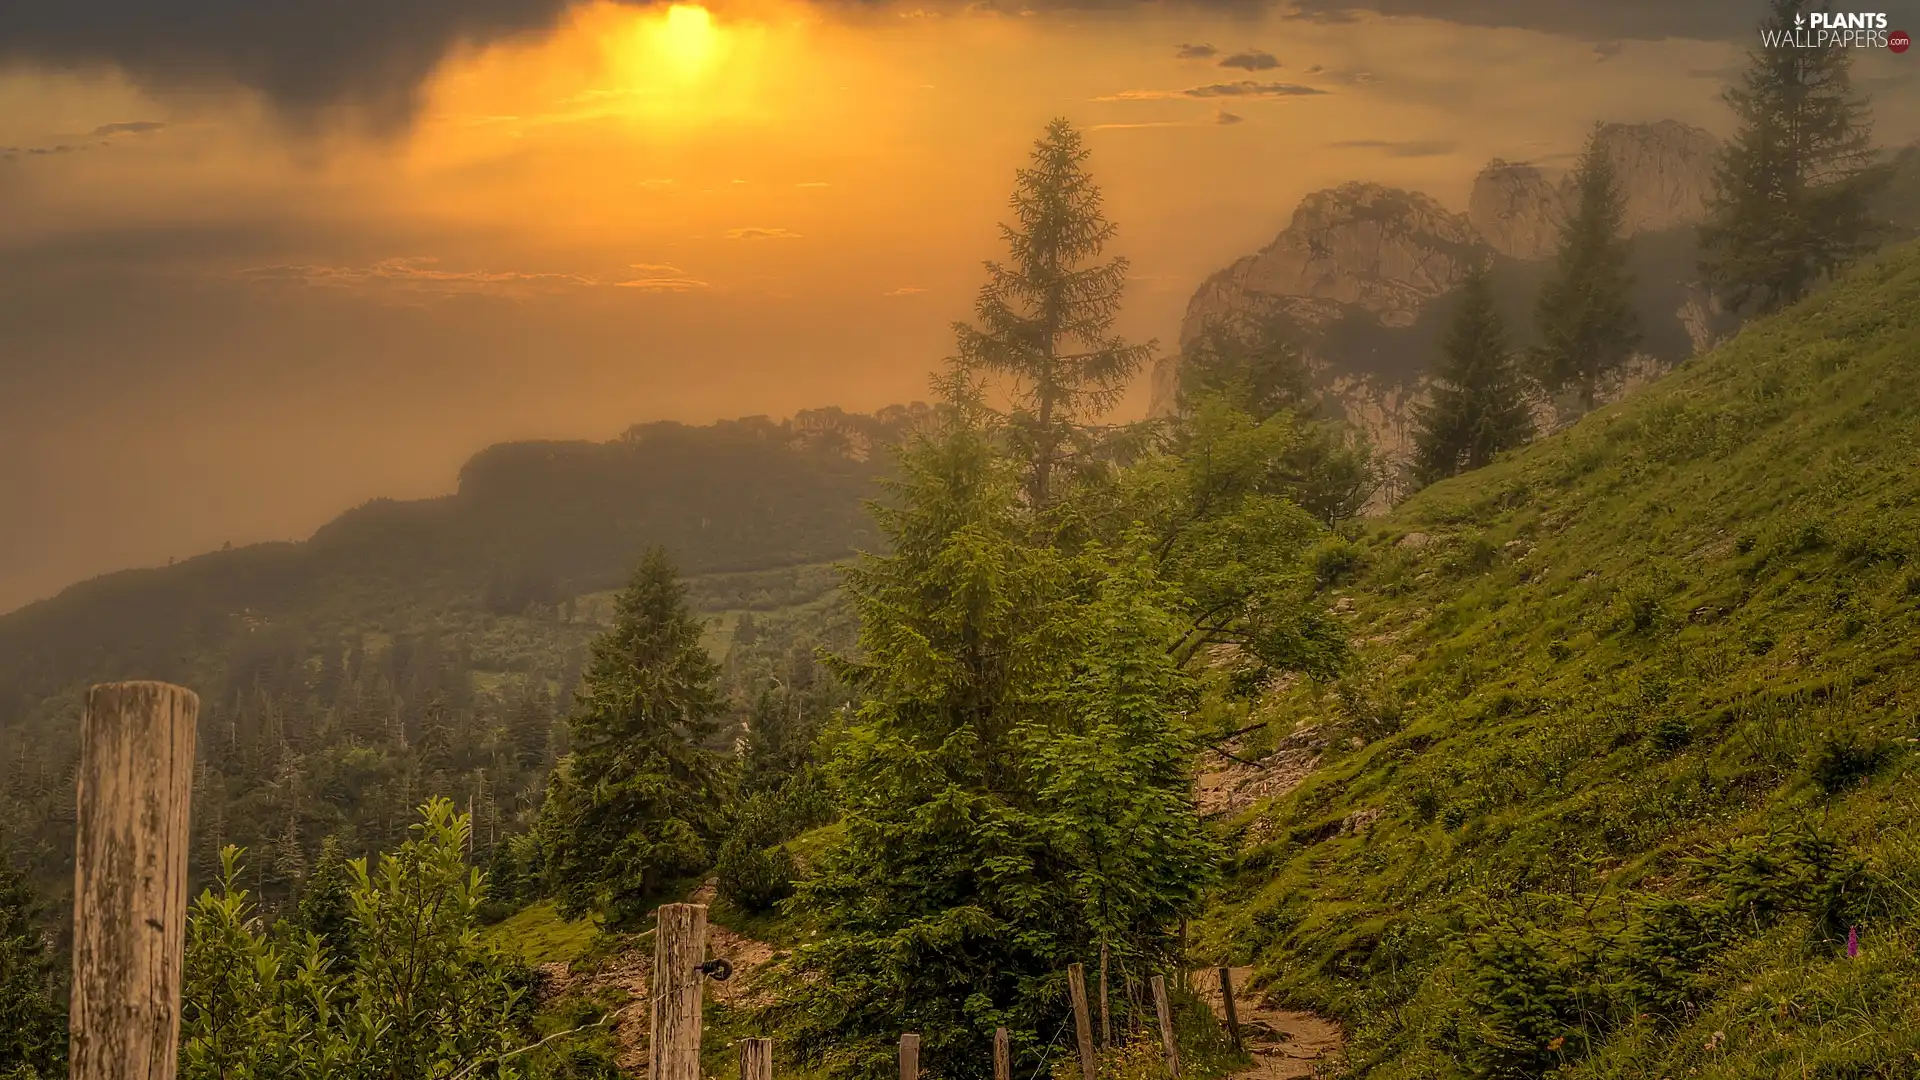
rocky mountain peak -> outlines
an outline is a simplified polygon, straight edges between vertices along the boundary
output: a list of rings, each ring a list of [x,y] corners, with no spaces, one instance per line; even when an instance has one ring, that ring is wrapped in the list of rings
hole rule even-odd
[[[1704,216],[1720,141],[1709,132],[1672,120],[1641,124],[1605,123],[1598,134],[1612,162],[1624,199],[1624,230],[1628,235],[1662,230],[1697,222]],[[1529,260],[1550,257],[1558,241],[1558,232],[1575,197],[1571,173],[1563,169],[1552,175],[1534,164],[1493,160],[1477,175],[1469,200],[1467,217],[1478,234],[1503,255]]]
[[[1457,285],[1481,245],[1466,217],[1450,211],[1426,194],[1365,182],[1352,182],[1303,197],[1286,229],[1260,253],[1244,258],[1208,280],[1190,303],[1182,333],[1183,341],[1193,338],[1210,320],[1243,314],[1269,300],[1283,302],[1298,320],[1312,325],[1350,304],[1374,312],[1385,326],[1408,326],[1426,303]]]

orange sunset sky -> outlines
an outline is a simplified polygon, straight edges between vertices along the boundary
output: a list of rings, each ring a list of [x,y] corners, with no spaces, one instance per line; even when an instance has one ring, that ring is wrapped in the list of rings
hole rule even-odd
[[[83,0],[70,26],[57,14],[0,14],[0,611],[102,571],[254,540],[300,536],[364,498],[444,493],[464,457],[490,441],[531,437],[608,438],[635,421],[711,419],[835,404],[860,410],[925,396],[926,375],[946,352],[991,256],[1014,170],[1050,116],[1082,125],[1133,275],[1123,329],[1170,347],[1187,298],[1204,276],[1271,240],[1303,193],[1354,178],[1419,188],[1460,209],[1474,173],[1490,158],[1564,160],[1593,121],[1677,119],[1727,131],[1718,93],[1761,11],[1756,3],[1425,2],[1001,7],[732,0],[709,7],[530,1],[499,26],[430,24],[445,0],[423,0],[414,24],[275,28],[254,17],[222,21],[216,0],[153,0],[124,35],[97,29],[134,0]],[[1858,63],[1885,144],[1920,138],[1920,60],[1876,53]]]

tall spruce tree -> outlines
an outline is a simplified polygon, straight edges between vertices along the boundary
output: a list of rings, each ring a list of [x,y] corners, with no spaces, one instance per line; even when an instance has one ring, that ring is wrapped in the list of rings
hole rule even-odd
[[[1532,439],[1534,428],[1526,387],[1492,294],[1489,268],[1482,265],[1467,278],[1458,300],[1431,386],[1431,403],[1418,411],[1414,463],[1415,480],[1422,485],[1490,463],[1497,454]]]
[[[1129,263],[1122,257],[1097,262],[1116,229],[1103,215],[1101,194],[1083,167],[1090,153],[1068,120],[1055,119],[1035,146],[1029,168],[1018,170],[1011,203],[1015,223],[1001,226],[1010,261],[986,263],[988,278],[974,305],[979,326],[956,324],[959,357],[964,364],[1013,377],[1017,410],[1010,433],[1029,460],[1026,493],[1035,506],[1047,506],[1055,497],[1056,471],[1072,457],[1074,426],[1111,409],[1152,351],[1152,344],[1135,345],[1112,333]]]
[[[1814,286],[1872,249],[1881,229],[1871,208],[1875,194],[1893,177],[1892,169],[1875,159],[1868,99],[1853,92],[1850,75],[1852,49],[1797,47],[1792,40],[1795,28],[1816,5],[1809,0],[1774,0],[1761,29],[1762,45],[1749,53],[1747,72],[1722,95],[1739,120],[1739,130],[1724,150],[1717,169],[1708,220],[1699,229],[1706,255],[1702,267],[1711,285],[1734,307],[1764,315],[1799,300]]]
[[[702,744],[717,731],[721,704],[715,689],[719,669],[701,645],[701,627],[688,606],[687,590],[664,551],[655,549],[646,556],[616,603],[615,625],[595,642],[570,724],[572,753],[554,770],[538,826],[549,883],[565,911],[576,914],[597,909],[616,919],[636,917],[669,879],[704,869],[711,861],[710,846],[720,821],[719,755]]]
[[[1091,545],[1070,553],[1033,539],[1031,513],[1019,497],[1025,464],[1005,456],[976,399],[960,391],[941,431],[919,437],[904,454],[894,499],[878,512],[891,553],[864,559],[849,575],[849,596],[861,620],[860,656],[836,665],[863,695],[832,764],[843,800],[843,839],[819,857],[794,902],[831,930],[795,954],[800,975],[785,1003],[796,1050],[840,1075],[880,1076],[890,1071],[899,1030],[921,1032],[925,1064],[957,1080],[987,1071],[981,1048],[998,1025],[1010,1028],[1016,1055],[1032,1068],[1066,1011],[1062,969],[1107,945],[1116,962],[1137,973],[1173,963],[1171,927],[1193,907],[1216,862],[1216,844],[1193,811],[1183,710],[1194,705],[1193,677],[1172,654],[1183,625],[1143,543],[1118,552]]]
[[[1575,203],[1561,232],[1555,271],[1542,288],[1536,304],[1536,323],[1540,341],[1531,354],[1537,376],[1552,392],[1574,391],[1584,411],[1594,408],[1599,382],[1623,365],[1640,341],[1638,322],[1629,298],[1628,244],[1622,236],[1624,201],[1600,127],[1595,127],[1574,170]]]

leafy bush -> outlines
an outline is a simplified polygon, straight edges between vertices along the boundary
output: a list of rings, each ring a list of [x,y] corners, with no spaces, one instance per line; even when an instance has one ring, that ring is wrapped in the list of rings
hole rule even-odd
[[[239,886],[242,852],[230,845],[223,853],[223,874],[217,888],[202,892],[189,914],[181,1021],[182,1080],[209,1080],[239,1076],[375,1076],[404,1080],[444,1077],[471,1064],[515,1052],[531,1035],[529,972],[479,941],[476,923],[485,880],[462,861],[470,822],[440,798],[425,805],[414,837],[370,871],[364,859],[351,861],[348,899],[353,927],[350,952],[334,952],[319,934],[301,929],[264,933],[247,891]]]
[[[1337,537],[1331,537],[1314,546],[1306,555],[1318,586],[1324,588],[1347,583],[1353,580],[1365,565],[1365,549],[1350,540]]]

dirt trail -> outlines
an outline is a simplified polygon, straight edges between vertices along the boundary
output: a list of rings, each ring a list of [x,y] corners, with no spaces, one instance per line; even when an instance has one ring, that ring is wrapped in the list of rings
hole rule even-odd
[[[624,991],[628,999],[615,1013],[610,1028],[618,1047],[617,1064],[631,1075],[646,1076],[651,1019],[649,988],[653,949],[651,937],[645,937],[606,966],[592,972],[574,973],[565,961],[541,966],[547,978],[546,995],[549,999],[567,991],[591,992],[610,988]],[[725,958],[733,968],[727,982],[707,981],[705,993],[708,1001],[724,1003],[759,1003],[765,992],[755,985],[755,977],[775,953],[768,943],[744,936],[718,924],[708,923],[708,958]],[[711,903],[714,889],[710,881],[687,898],[690,903]]]
[[[1273,1007],[1250,988],[1253,968],[1232,968],[1231,975],[1243,1044],[1255,1061],[1252,1067],[1234,1074],[1236,1080],[1293,1080],[1333,1075],[1344,1046],[1344,1034],[1336,1022],[1310,1012]],[[1192,985],[1224,1022],[1225,1015],[1217,968],[1210,968],[1192,973]]]
[[[1313,1013],[1274,1007],[1251,989],[1253,968],[1232,968],[1231,977],[1243,1043],[1254,1059],[1254,1066],[1235,1075],[1235,1080],[1291,1080],[1330,1075],[1339,1064],[1345,1037],[1337,1022]],[[1209,767],[1196,778],[1200,811],[1231,817],[1293,790],[1318,766],[1325,740],[1315,728],[1305,727],[1278,739],[1271,751],[1256,762],[1210,755]],[[1191,985],[1224,1021],[1224,1006],[1216,967],[1193,973]],[[1269,823],[1263,818],[1255,819],[1244,840],[1248,845],[1263,842]],[[1245,740],[1237,740],[1224,749],[1237,754],[1243,750]]]

